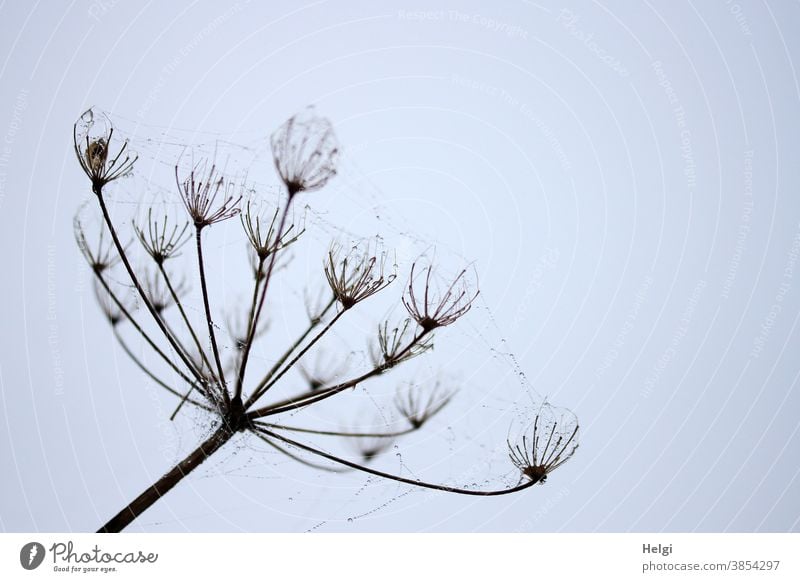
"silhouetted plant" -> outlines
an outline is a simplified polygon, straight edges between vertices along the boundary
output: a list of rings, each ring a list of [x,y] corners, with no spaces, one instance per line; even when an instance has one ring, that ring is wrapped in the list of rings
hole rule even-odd
[[[547,475],[567,461],[574,453],[577,448],[578,421],[573,413],[565,409],[559,409],[545,403],[540,408],[531,426],[524,429],[515,442],[508,441],[510,460],[522,472],[523,478],[533,481],[545,482]]]
[[[437,382],[430,388],[416,383],[398,388],[395,402],[403,427],[383,430],[328,430],[285,424],[280,416],[326,401],[431,350],[434,330],[453,324],[471,309],[479,290],[471,287],[465,269],[451,280],[440,280],[434,265],[419,261],[413,265],[401,300],[410,316],[396,324],[382,323],[370,344],[368,368],[343,381],[341,362],[325,362],[324,358],[309,359],[315,347],[348,312],[390,286],[397,276],[396,268],[377,237],[352,246],[334,241],[322,263],[330,294],[307,300],[308,324],[296,340],[275,356],[275,363],[248,383],[249,363],[255,341],[266,329],[264,309],[271,283],[285,249],[298,241],[306,230],[288,222],[297,195],[322,189],[335,175],[339,148],[331,123],[309,108],[280,125],[270,139],[275,168],[286,192],[283,203],[271,209],[259,204],[256,194],[224,176],[212,161],[200,161],[182,178],[176,164],[175,175],[178,192],[189,218],[188,222],[173,221],[149,208],[146,222],[134,225],[131,240],[137,239],[153,265],[135,269],[105,200],[108,185],[131,172],[137,159],[125,141],[117,145],[109,119],[90,110],[74,126],[74,149],[80,165],[89,180],[104,221],[96,245],[90,245],[80,219],[75,220],[76,240],[95,277],[97,299],[121,347],[143,373],[178,399],[172,418],[185,406],[193,406],[215,418],[213,433],[192,452],[99,529],[103,532],[119,532],[239,432],[253,435],[280,452],[308,466],[331,470],[304,457],[305,453],[335,463],[344,470],[355,470],[419,487],[468,495],[493,496],[516,492],[534,485],[571,457],[577,445],[578,424],[573,414],[542,405],[528,433],[508,444],[510,457],[521,476],[519,484],[494,490],[469,489],[418,480],[374,469],[367,464],[393,444],[394,440],[422,428],[451,401],[454,391]],[[234,348],[223,356],[211,307],[203,248],[204,233],[216,224],[240,215],[253,269],[253,289],[245,313],[227,315]],[[187,280],[166,267],[180,254],[185,254],[192,237],[203,309],[203,329],[195,327],[184,305]],[[164,380],[134,352],[118,330],[127,323],[182,382],[180,387]],[[286,434],[333,436],[350,440],[359,457],[358,462],[325,451]],[[299,369],[308,387],[289,398],[265,402],[268,392],[292,369]],[[111,278],[108,270],[120,264],[130,285]],[[179,313],[170,324],[165,314],[174,309]],[[142,317],[153,320],[146,330]]]

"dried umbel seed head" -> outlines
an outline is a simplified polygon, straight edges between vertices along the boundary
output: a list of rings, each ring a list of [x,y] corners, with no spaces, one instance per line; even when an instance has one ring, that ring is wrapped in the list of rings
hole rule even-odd
[[[143,228],[136,225],[133,227],[143,247],[147,253],[158,265],[162,265],[166,260],[178,256],[181,248],[190,238],[188,222],[181,225],[176,224],[168,226],[168,218],[165,214],[162,220],[153,219],[152,208],[148,208],[147,226]]]
[[[241,309],[241,304],[238,308],[230,311],[226,314],[225,321],[227,330],[233,345],[237,351],[241,351],[246,347],[251,323],[249,311]],[[270,323],[269,319],[265,319],[259,322],[258,326],[254,333],[254,338],[260,337],[269,329]]]
[[[470,310],[473,302],[480,292],[472,289],[467,276],[467,269],[462,270],[450,283],[442,283],[434,274],[432,265],[420,267],[419,263],[415,262],[412,266],[408,285],[403,298],[403,303],[411,316],[426,333],[436,328],[450,325]]]
[[[440,382],[436,382],[433,388],[426,388],[413,384],[404,389],[398,390],[395,399],[395,405],[397,409],[410,424],[413,428],[418,429],[448,404],[455,394],[455,390],[444,388]]]
[[[189,286],[184,279],[179,279],[175,282],[170,282],[169,285],[160,271],[148,270],[145,274],[143,281],[143,286],[148,300],[153,307],[156,313],[160,314],[165,310],[176,303],[189,292]]]
[[[96,194],[100,195],[103,187],[109,183],[130,173],[138,157],[128,149],[128,141],[124,141],[116,153],[110,152],[114,130],[109,119],[104,115],[89,108],[75,123],[73,129],[74,150],[79,163],[84,172],[91,181],[93,190]]]
[[[387,256],[386,252],[380,249],[380,239],[367,239],[347,250],[336,242],[332,245],[324,264],[324,269],[327,280],[336,299],[345,310],[351,308],[357,303],[377,293],[388,286],[396,277],[393,265],[390,273],[386,273],[386,266]]]
[[[394,442],[394,439],[390,437],[370,436],[361,436],[354,439],[352,442],[361,458],[365,462],[372,461],[390,448]]]
[[[218,173],[215,164],[204,161],[196,165],[187,178],[181,180],[179,176],[179,166],[175,166],[176,181],[185,207],[196,228],[201,229],[205,227],[228,219],[238,215],[241,211],[238,205],[243,196],[244,187],[237,187],[234,183],[227,181]]]
[[[93,172],[99,172],[105,165],[108,155],[108,146],[104,138],[97,138],[97,139],[89,143],[86,149],[85,156],[87,164]]]
[[[433,337],[419,338],[416,333],[416,326],[412,319],[408,318],[398,325],[391,328],[388,321],[378,326],[377,344],[370,343],[370,355],[375,366],[389,368],[408,360],[427,351],[433,347]]]
[[[326,313],[336,300],[331,294],[329,289],[325,287],[320,288],[316,293],[312,293],[307,286],[304,290],[304,303],[306,314],[310,323],[314,325],[319,324]]]
[[[263,281],[266,275],[268,268],[268,260],[262,260],[249,243],[246,248],[247,257],[254,280]],[[275,255],[275,264],[271,272],[276,273],[287,268],[295,257],[290,254],[281,254]]]
[[[269,212],[264,208],[260,208],[251,200],[247,201],[244,212],[239,216],[246,235],[257,257],[262,263],[272,254],[285,248],[294,242],[305,232],[305,228],[296,228],[294,224],[284,226],[282,232],[278,232],[279,223],[278,216],[281,208],[275,206],[274,211]]]
[[[136,306],[134,301],[128,301],[121,299],[117,294],[117,300],[122,302],[122,307],[114,300],[106,289],[95,279],[94,284],[94,291],[97,302],[102,312],[113,328],[125,320],[125,315],[123,308],[129,313],[133,311]]]
[[[547,475],[571,458],[578,446],[578,418],[569,410],[554,407],[544,402],[539,409],[532,425],[528,426],[514,441],[508,439],[509,455],[512,462],[521,472],[523,478],[536,482],[545,482]]]
[[[313,357],[307,357],[298,364],[298,371],[307,383],[309,390],[315,391],[332,384],[344,375],[348,369],[350,364],[350,359],[348,355],[343,356],[332,350],[318,351]]]
[[[271,136],[271,145],[273,158],[276,169],[287,189],[290,198],[302,191],[313,191],[322,188],[336,173],[336,165],[339,155],[339,146],[330,121],[325,118],[317,116],[313,107],[309,107],[293,116],[277,129]]]
[[[80,210],[73,219],[74,235],[80,251],[95,274],[99,276],[119,262],[120,260],[110,236],[107,237],[107,230],[105,224],[100,225],[96,244],[92,245],[88,242],[86,232],[80,217]]]

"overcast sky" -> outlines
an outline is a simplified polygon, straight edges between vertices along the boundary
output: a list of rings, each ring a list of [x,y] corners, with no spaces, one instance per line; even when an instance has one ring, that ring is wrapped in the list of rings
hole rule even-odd
[[[6,531],[93,531],[193,448],[208,430],[208,419],[188,411],[169,423],[175,399],[158,391],[120,350],[94,302],[90,273],[73,239],[73,215],[87,199],[90,225],[95,204],[72,151],[72,123],[91,105],[105,111],[140,154],[135,176],[116,185],[109,197],[123,229],[153,201],[180,210],[169,172],[180,153],[215,154],[239,177],[246,173],[265,198],[275,193],[267,136],[289,116],[310,104],[333,122],[344,152],[339,175],[327,188],[302,198],[295,217],[306,215],[307,234],[275,290],[270,329],[254,360],[265,368],[302,319],[302,287],[322,285],[322,256],[329,239],[381,234],[398,255],[400,278],[384,295],[338,330],[326,354],[352,371],[364,365],[363,347],[379,318],[398,302],[410,259],[430,249],[447,270],[473,265],[482,292],[473,312],[437,337],[436,349],[402,379],[443,377],[461,389],[453,404],[420,433],[399,442],[375,466],[402,474],[480,488],[516,480],[504,450],[509,421],[528,415],[542,399],[573,410],[581,422],[580,449],[542,485],[508,497],[485,499],[426,493],[356,474],[334,475],[305,468],[249,440],[230,444],[134,523],[130,531],[792,531],[800,529],[799,357],[800,259],[800,89],[794,63],[800,51],[800,6],[793,2],[567,2],[309,3],[96,1],[0,3],[0,481],[0,528]],[[220,315],[240,304],[250,288],[239,222],[233,221],[208,231],[212,297]],[[365,387],[324,412],[304,418],[311,425],[341,426],[389,412],[391,401]],[[181,260],[196,305],[198,292],[189,250]]]

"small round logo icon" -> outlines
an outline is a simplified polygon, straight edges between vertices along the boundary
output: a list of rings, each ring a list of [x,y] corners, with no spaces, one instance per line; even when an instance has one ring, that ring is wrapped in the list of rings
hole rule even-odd
[[[20,552],[20,562],[23,568],[27,570],[32,570],[41,565],[45,557],[45,549],[43,545],[37,542],[29,542],[23,546]]]

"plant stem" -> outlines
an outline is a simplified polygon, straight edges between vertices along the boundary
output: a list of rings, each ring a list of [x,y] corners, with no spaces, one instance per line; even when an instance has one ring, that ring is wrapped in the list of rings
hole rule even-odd
[[[106,205],[101,188],[97,188],[93,191],[96,195],[106,224],[112,237],[114,244],[126,270],[133,284],[147,309],[166,338],[174,350],[198,381],[202,381],[202,376],[196,369],[192,362],[185,356],[170,333],[169,333],[141,285],[130,263],[124,248],[117,234]]]
[[[265,259],[259,256],[256,269],[254,287],[252,300],[248,315],[247,328],[245,342],[242,348],[243,350],[239,368],[237,371],[237,380],[234,394],[234,398],[241,398],[243,379],[241,367],[246,357],[244,352],[251,341],[250,335],[252,329],[255,338],[254,322],[256,310],[258,302],[260,286]]]
[[[262,396],[290,370],[316,342],[320,340],[334,325],[338,320],[346,311],[343,310],[338,312],[324,328],[287,364],[283,368],[280,372],[275,375],[264,385],[258,387],[253,396],[254,403]]]
[[[112,290],[105,279],[100,275],[96,275],[103,288],[114,302],[126,319],[160,357],[185,381],[190,385],[194,385],[196,383],[185,375],[169,357],[162,351],[142,328],[138,322],[133,318],[129,311]]]
[[[306,338],[319,324],[319,320],[312,320],[307,328],[300,336],[286,351],[261,380],[249,398],[245,401],[245,408],[248,409],[260,396],[259,392],[272,378],[291,355],[302,343]],[[333,297],[320,314],[321,319],[334,304],[337,300]]]
[[[209,337],[219,376],[220,388],[224,401],[228,402],[229,396],[222,366],[211,314],[207,286],[202,248],[202,228],[197,225],[195,235],[199,274]]]
[[[286,399],[276,403],[253,410],[247,416],[252,420],[304,407],[322,400],[326,399],[355,386],[362,382],[385,372],[388,368],[384,364],[376,367],[351,380],[320,390],[310,391],[300,395]],[[430,332],[423,330],[415,336],[407,346],[396,355],[395,361],[402,362],[402,358],[419,342]],[[339,312],[337,317],[343,313]]]
[[[418,430],[418,427],[411,427],[406,429],[390,432],[357,432],[335,431],[318,430],[299,427],[268,423],[260,421],[253,422],[258,426],[262,426],[268,429],[286,430],[286,431],[327,436],[335,436],[359,438],[392,438],[406,435]]]
[[[193,404],[208,411],[213,411],[213,409],[206,405],[193,399],[189,398],[185,395],[180,393],[158,377],[136,356],[132,350],[123,339],[116,327],[113,332],[121,348],[136,365],[141,370],[152,380],[169,392],[182,399],[181,402],[188,401]],[[190,391],[196,386],[187,379],[191,384]]]
[[[103,526],[96,533],[119,533],[205,460],[224,445],[235,434],[228,425],[223,425],[184,459],[136,498]]]
[[[259,320],[265,301],[276,259],[278,249],[277,243],[271,254],[267,270],[264,276],[264,284],[260,299],[254,315],[251,321],[247,339],[242,354],[242,359],[239,367],[234,395],[235,399],[241,399],[246,368]],[[291,194],[282,214],[277,231],[279,240],[287,219],[291,204],[292,198]]]
[[[528,481],[506,489],[483,491],[485,490],[473,490],[420,481],[380,471],[336,456],[267,430],[261,430],[262,435],[276,439],[305,451],[351,468],[374,475],[402,483],[424,488],[447,492],[473,496],[498,496],[512,493],[526,489],[536,484],[541,478],[532,479]]]
[[[191,335],[198,350],[199,354],[212,376],[215,375],[213,368],[206,355],[204,350],[194,329],[190,322],[178,295],[173,286],[166,270],[162,262],[158,264],[161,273],[175,303],[178,308],[183,320]]]

